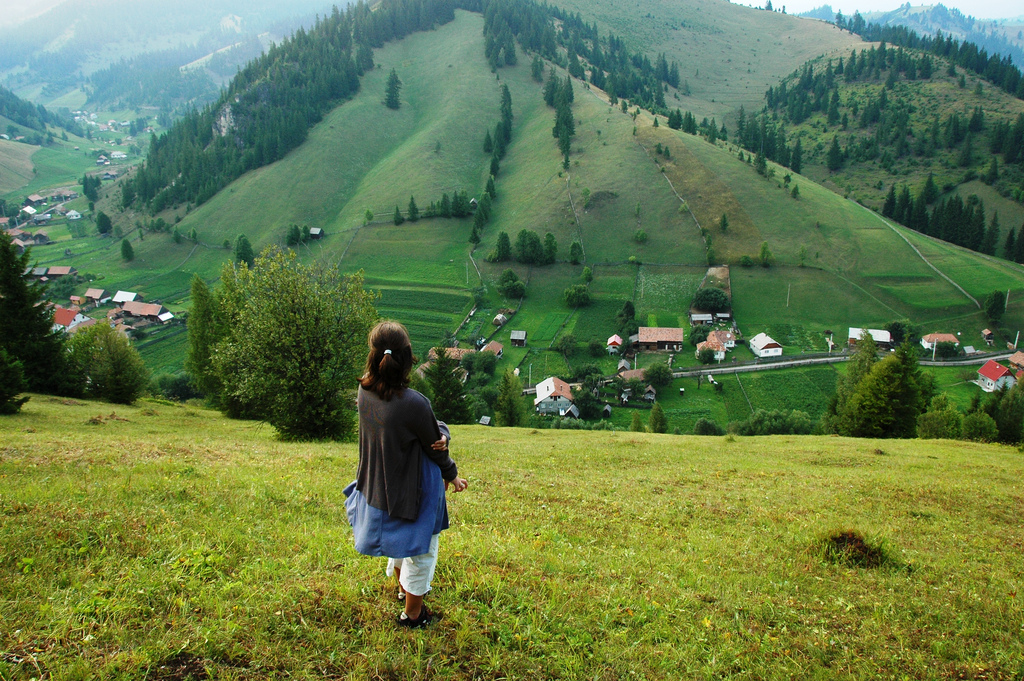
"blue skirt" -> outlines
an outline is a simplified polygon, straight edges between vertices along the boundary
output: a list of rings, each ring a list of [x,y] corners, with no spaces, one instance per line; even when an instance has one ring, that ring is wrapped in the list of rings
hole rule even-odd
[[[421,483],[419,513],[415,520],[392,518],[386,511],[370,506],[354,481],[343,490],[347,498],[345,503],[348,519],[353,529],[356,550],[361,554],[378,557],[405,558],[428,553],[432,536],[448,528],[449,522],[443,480],[439,467],[425,455],[421,455]]]

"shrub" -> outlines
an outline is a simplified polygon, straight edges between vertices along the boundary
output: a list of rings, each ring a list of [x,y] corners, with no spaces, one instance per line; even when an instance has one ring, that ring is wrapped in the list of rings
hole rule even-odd
[[[142,395],[149,382],[149,372],[137,350],[132,346],[129,340],[106,324],[97,324],[73,336],[69,343],[73,363],[82,368],[88,379],[88,392],[91,396],[119,404],[132,404]]]
[[[730,424],[729,428],[730,432],[743,436],[791,434],[810,434],[814,428],[814,423],[808,414],[797,409],[789,412],[778,410],[768,410],[758,409],[746,420]]]
[[[565,289],[564,294],[564,298],[567,304],[571,307],[580,307],[589,306],[591,299],[589,290],[584,284],[574,284]]]
[[[718,423],[713,420],[702,417],[698,419],[694,425],[693,432],[694,435],[710,436],[720,436],[725,435],[725,430]]]
[[[588,351],[591,357],[596,357],[594,358],[602,357],[607,350],[602,342],[596,339],[591,339],[588,343]]]
[[[998,440],[999,433],[997,425],[994,419],[986,413],[978,411],[967,415],[962,419],[961,437],[966,440],[981,442],[994,442]]]
[[[917,424],[917,436],[922,439],[958,439],[961,435],[963,418],[955,408],[949,407],[925,412],[918,417]]]

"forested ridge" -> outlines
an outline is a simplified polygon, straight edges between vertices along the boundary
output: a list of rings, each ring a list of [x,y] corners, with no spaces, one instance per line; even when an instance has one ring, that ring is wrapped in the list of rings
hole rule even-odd
[[[305,140],[309,130],[326,112],[358,91],[360,76],[373,66],[372,49],[392,40],[453,21],[455,7],[474,9],[473,0],[385,0],[372,11],[364,1],[318,20],[309,30],[299,29],[291,38],[272,48],[242,69],[217,101],[178,120],[166,134],[152,139],[146,163],[132,178],[124,195],[124,206],[139,202],[155,213],[178,203],[203,203],[242,174],[278,160]]]
[[[5,117],[17,124],[44,134],[48,125],[60,127],[76,133],[81,134],[77,127],[65,118],[48,110],[44,106],[34,104],[20,98],[9,90],[0,85],[0,117]]]

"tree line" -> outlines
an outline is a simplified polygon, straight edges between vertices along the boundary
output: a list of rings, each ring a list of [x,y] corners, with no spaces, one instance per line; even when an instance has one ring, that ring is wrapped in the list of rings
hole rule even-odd
[[[884,42],[933,54],[944,58],[960,67],[970,70],[1019,99],[1024,99],[1024,82],[1020,69],[1014,66],[1010,57],[992,54],[972,41],[960,41],[939,31],[934,36],[922,36],[905,26],[868,23],[857,12],[849,19],[845,19],[838,13],[834,24],[860,36],[867,42]]]

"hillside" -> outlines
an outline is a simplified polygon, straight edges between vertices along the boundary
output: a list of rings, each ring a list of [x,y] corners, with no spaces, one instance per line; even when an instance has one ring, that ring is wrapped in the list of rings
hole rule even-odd
[[[822,55],[837,56],[863,44],[859,37],[822,22],[769,12],[719,0],[700,0],[684,3],[661,0],[638,0],[626,11],[613,0],[558,0],[554,4],[569,11],[581,13],[585,21],[596,23],[602,34],[609,31],[623,38],[631,45],[640,46],[652,57],[659,52],[680,63],[680,75],[689,86],[690,96],[668,97],[669,106],[693,111],[699,118],[712,116],[732,126],[740,106],[755,110],[762,105],[764,91],[805,61]]]
[[[1003,447],[936,441],[872,441],[835,438],[686,438],[628,433],[576,433],[455,427],[452,450],[470,489],[449,499],[453,528],[442,537],[442,558],[428,604],[443,614],[441,622],[418,634],[401,634],[391,620],[399,610],[381,561],[353,552],[340,492],[356,473],[355,444],[298,445],[275,441],[268,429],[190,407],[148,401],[131,408],[34,396],[19,415],[1,419],[0,580],[7,633],[0,643],[0,671],[5,677],[90,675],[159,678],[408,678],[428,674],[435,679],[506,678],[815,678],[828,677],[1013,678],[1022,671],[1020,564],[1023,467],[1019,453]],[[880,568],[828,562],[821,539],[838,530],[854,530],[883,549]]]

